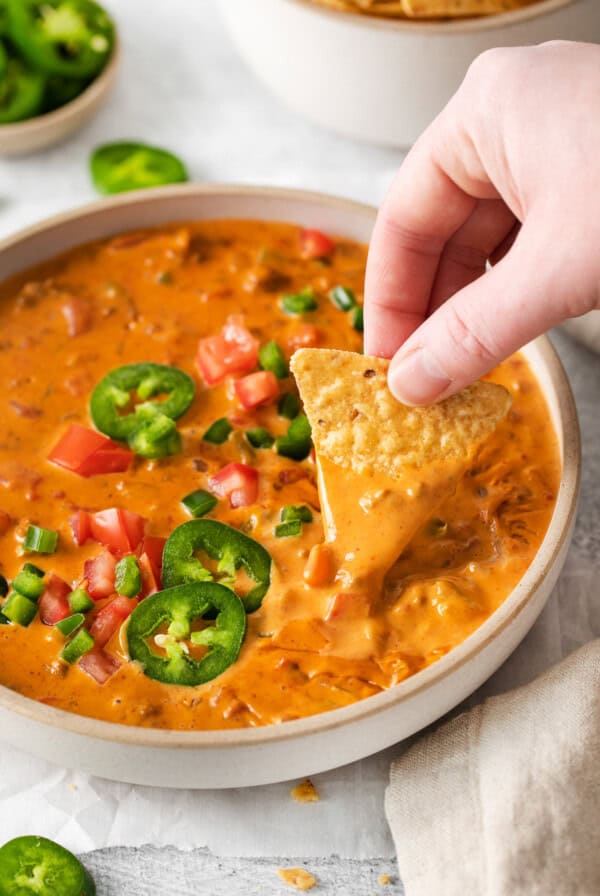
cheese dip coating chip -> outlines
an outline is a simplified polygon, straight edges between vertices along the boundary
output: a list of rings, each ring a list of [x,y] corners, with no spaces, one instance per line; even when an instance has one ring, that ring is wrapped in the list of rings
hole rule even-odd
[[[291,363],[312,429],[312,436],[317,453],[338,465],[349,465],[358,474],[370,469],[399,479],[407,466],[420,468],[433,462],[467,457],[493,432],[510,408],[512,398],[504,387],[492,383],[478,382],[436,405],[416,408],[403,405],[393,397],[387,386],[388,361],[351,352],[325,349],[300,349],[294,354]]]

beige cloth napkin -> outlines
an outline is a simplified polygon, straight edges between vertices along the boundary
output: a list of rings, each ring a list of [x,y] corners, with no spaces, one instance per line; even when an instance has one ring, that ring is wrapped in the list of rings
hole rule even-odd
[[[423,737],[393,764],[386,799],[386,812],[394,840],[406,896],[600,896],[600,639],[584,646],[532,683],[504,695],[490,699]]]

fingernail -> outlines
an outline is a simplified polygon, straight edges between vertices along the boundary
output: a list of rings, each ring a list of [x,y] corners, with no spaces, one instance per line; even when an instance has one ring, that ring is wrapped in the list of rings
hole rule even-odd
[[[418,348],[401,357],[391,365],[388,378],[389,386],[392,393],[399,401],[411,405],[421,405],[431,403],[440,397],[447,389],[451,383],[451,379],[440,366],[438,362],[427,348]]]

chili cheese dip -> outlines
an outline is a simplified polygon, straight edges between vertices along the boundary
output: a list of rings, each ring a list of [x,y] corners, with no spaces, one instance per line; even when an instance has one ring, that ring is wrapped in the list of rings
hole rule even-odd
[[[0,369],[4,423],[0,446],[0,683],[29,697],[72,712],[129,725],[188,730],[268,725],[334,709],[387,689],[439,659],[473,632],[504,600],[528,568],[548,527],[558,489],[560,462],[555,435],[541,391],[525,360],[517,354],[487,378],[509,390],[513,406],[445,499],[434,506],[387,573],[382,586],[353,593],[333,582],[321,547],[324,537],[311,430],[289,370],[289,359],[298,348],[316,347],[361,351],[365,246],[290,225],[250,221],[213,221],[126,234],[77,249],[0,286]],[[375,558],[386,547],[360,519],[370,508],[364,502],[356,518],[358,544]],[[338,467],[336,492],[351,494],[355,474]]]

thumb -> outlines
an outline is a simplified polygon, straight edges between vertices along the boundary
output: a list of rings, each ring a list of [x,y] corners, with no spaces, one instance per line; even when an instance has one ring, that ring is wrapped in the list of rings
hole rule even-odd
[[[404,344],[392,359],[388,376],[389,388],[396,398],[408,405],[421,405],[436,402],[457,392],[489,371],[519,348],[568,316],[568,287],[556,266],[548,264],[548,253],[533,252],[518,241],[505,258],[496,266],[450,298],[429,317]]]

